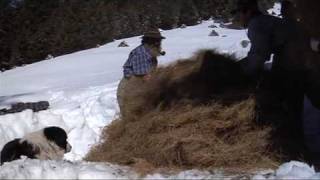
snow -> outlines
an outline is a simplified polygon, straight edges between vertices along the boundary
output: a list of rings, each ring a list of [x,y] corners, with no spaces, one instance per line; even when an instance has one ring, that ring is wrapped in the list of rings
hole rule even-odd
[[[23,158],[0,166],[0,179],[120,179],[127,178],[131,179],[140,178],[135,171],[128,167],[119,166],[108,163],[90,163],[83,160],[90,148],[101,141],[100,136],[102,129],[117,118],[119,110],[116,97],[117,86],[122,76],[122,66],[127,58],[130,51],[140,44],[141,38],[139,36],[130,38],[118,40],[98,47],[46,60],[0,73],[0,108],[6,107],[15,102],[33,102],[47,100],[51,104],[48,110],[35,113],[29,110],[18,113],[0,116],[0,149],[10,140],[21,137],[28,133],[53,125],[62,127],[67,131],[70,143],[73,147],[71,152],[65,155],[65,161],[42,161]],[[199,49],[215,49],[220,52],[231,54],[240,59],[246,56],[250,46],[243,48],[241,42],[248,39],[245,30],[235,30],[220,28],[215,28],[219,35],[214,37],[208,35],[213,30],[208,26],[213,25],[213,21],[205,21],[198,25],[180,29],[161,31],[166,38],[163,42],[163,48],[168,54],[159,58],[160,65],[165,66],[179,59],[190,57]],[[315,173],[314,169],[303,163],[294,161],[281,165],[277,171],[257,172],[253,179],[269,179],[320,178],[320,174]],[[160,173],[145,175],[146,179],[206,179],[227,178],[222,172],[216,170],[212,172],[193,169],[176,173]],[[118,43],[126,41],[130,47],[118,47]],[[275,5],[276,11],[279,7]]]
[[[276,170],[273,175],[269,175],[269,177],[267,177],[261,174],[258,174],[253,177],[253,179],[258,180],[277,179],[319,179],[320,177],[320,173],[316,173],[313,167],[311,167],[308,165],[304,163],[296,161],[291,161],[280,166],[279,169]]]
[[[33,160],[24,158],[10,163],[6,163],[1,167],[0,178],[3,179],[111,179],[138,178],[137,174],[133,172],[133,171],[126,167],[122,167],[115,165],[104,163],[73,162],[63,161],[65,162],[51,161],[47,161]]]
[[[227,176],[222,173],[223,172],[218,170],[212,171],[202,171],[194,169],[176,173],[158,174],[160,173],[150,174],[142,177],[130,168],[122,166],[115,165],[108,163],[95,163],[80,161],[70,162],[72,161],[44,161],[28,159],[24,157],[22,159],[7,163],[0,167],[0,178],[3,179],[240,179],[247,176],[239,175]],[[257,180],[291,179],[320,179],[320,173],[315,173],[314,169],[305,164],[300,162],[292,161],[292,162],[283,164],[276,172],[271,170],[259,173],[251,178]]]
[[[63,128],[67,131],[69,137],[69,141],[73,147],[72,151],[66,155],[66,159],[73,160],[80,160],[89,150],[91,146],[99,141],[99,136],[103,127],[111,122],[114,118],[118,110],[118,107],[116,99],[116,90],[117,84],[112,83],[104,86],[91,87],[82,90],[70,91],[49,91],[46,96],[40,95],[41,98],[48,97],[48,99],[43,99],[49,101],[51,106],[48,110],[35,113],[30,110],[27,110],[20,113],[8,114],[0,117],[0,147],[2,148],[4,144],[13,139],[21,137],[27,133],[38,130],[47,126],[59,126]],[[36,94],[25,96],[14,100],[29,101],[40,98]]]

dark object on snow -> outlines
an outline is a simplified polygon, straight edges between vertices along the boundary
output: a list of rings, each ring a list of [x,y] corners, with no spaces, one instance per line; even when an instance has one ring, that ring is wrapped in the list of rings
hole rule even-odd
[[[215,30],[211,30],[213,31],[208,35],[211,36],[219,36],[219,35]]]
[[[217,18],[219,19],[214,19],[214,23],[219,23],[220,24],[229,22],[230,21],[226,18]]]
[[[40,102],[29,103],[25,103],[21,102],[13,104],[12,104],[10,109],[0,109],[0,115],[4,115],[8,114],[21,112],[27,109],[31,109],[34,112],[38,112],[43,110],[47,110],[49,107],[50,106],[48,101],[38,101]]]
[[[243,48],[247,48],[249,46],[250,42],[249,40],[242,40],[241,43],[240,43]]]
[[[186,28],[188,26],[184,24],[183,24],[179,27],[182,29]]]
[[[0,62],[0,71],[5,71],[14,67],[15,66],[7,62]]]
[[[53,59],[55,57],[53,55],[49,54],[46,58],[46,60]]]
[[[166,55],[166,51],[161,51],[160,54],[161,56],[165,56]]]
[[[231,29],[240,30],[244,28],[239,25],[240,24],[233,23],[226,23],[218,25],[222,28]]]
[[[126,41],[122,41],[118,46],[119,47],[129,47],[128,43]]]
[[[210,28],[217,28],[217,26],[213,24],[214,25],[207,26]]]

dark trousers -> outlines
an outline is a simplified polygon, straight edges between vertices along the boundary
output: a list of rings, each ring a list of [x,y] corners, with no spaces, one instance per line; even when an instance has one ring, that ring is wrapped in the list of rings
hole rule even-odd
[[[313,106],[311,102],[307,96],[305,96],[304,101],[304,107],[303,118],[304,130],[305,128],[304,134],[306,139],[306,143],[309,148],[314,150],[320,153],[320,109],[319,109],[314,106]]]
[[[303,104],[303,82],[302,75],[298,72],[294,71],[288,71],[281,69],[283,70],[273,70],[270,72],[265,73],[259,82],[256,95],[257,97],[257,110],[258,114],[257,121],[261,123],[274,124],[279,125],[284,124],[294,131],[300,135],[302,135],[302,122],[301,120]]]
[[[304,98],[303,124],[304,126],[304,137],[305,143],[308,149],[310,158],[312,161],[312,163],[319,166],[320,164],[320,109],[316,108],[311,102],[309,98],[306,95]]]

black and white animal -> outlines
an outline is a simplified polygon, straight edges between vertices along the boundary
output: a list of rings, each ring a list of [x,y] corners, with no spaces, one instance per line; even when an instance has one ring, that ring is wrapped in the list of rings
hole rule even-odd
[[[71,151],[71,145],[67,141],[67,133],[62,128],[53,126],[51,127],[47,127],[38,131],[28,134],[22,138],[15,139],[7,143],[3,148],[1,152],[1,164],[15,160],[20,159],[21,156],[25,156],[32,159],[49,160],[63,160],[64,154]]]

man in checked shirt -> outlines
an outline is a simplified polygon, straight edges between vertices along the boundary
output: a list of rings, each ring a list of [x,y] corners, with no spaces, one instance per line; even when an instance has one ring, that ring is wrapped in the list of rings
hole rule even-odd
[[[134,94],[140,90],[144,82],[149,80],[151,75],[150,74],[157,66],[158,62],[157,57],[161,55],[165,55],[165,52],[161,50],[161,41],[166,38],[162,36],[158,29],[154,29],[145,33],[142,38],[141,45],[140,45],[130,52],[129,56],[127,60],[123,66],[123,77],[119,84],[117,92],[117,96],[118,102],[120,109],[120,111],[122,118],[132,110],[129,108],[133,107],[133,103],[131,98],[129,96],[130,94]]]

